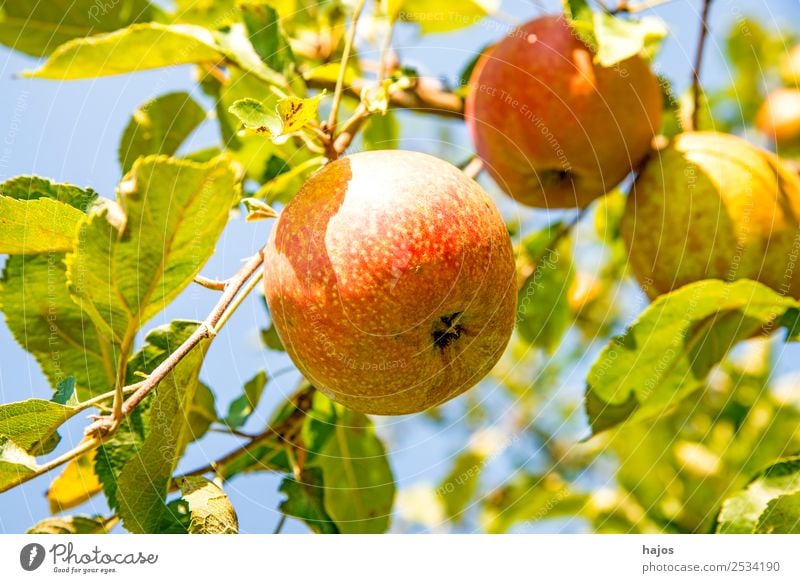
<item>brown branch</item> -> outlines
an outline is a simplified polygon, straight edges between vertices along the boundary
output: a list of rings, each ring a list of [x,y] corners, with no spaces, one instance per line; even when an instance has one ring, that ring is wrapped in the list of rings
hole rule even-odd
[[[703,60],[704,49],[709,30],[708,23],[708,17],[712,0],[704,0],[701,19],[701,30],[692,75],[693,106],[690,131],[695,131],[698,126],[701,96],[702,90],[700,84],[701,71]]]
[[[441,88],[440,84],[435,79],[418,78],[410,89],[393,91],[389,96],[390,106],[418,111],[453,118],[463,118],[464,112],[464,102],[461,97]],[[359,100],[363,89],[367,86],[368,82],[364,79],[358,78],[353,81],[351,85],[344,89],[344,94]],[[331,82],[317,79],[310,79],[306,82],[310,88],[331,90],[334,86]]]

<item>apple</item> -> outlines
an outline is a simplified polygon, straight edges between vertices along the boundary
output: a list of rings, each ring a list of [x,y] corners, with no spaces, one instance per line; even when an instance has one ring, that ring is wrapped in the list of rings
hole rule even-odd
[[[800,298],[800,178],[773,154],[756,147],[739,137],[713,132],[682,133],[651,157],[633,186],[621,224],[621,233],[628,249],[630,266],[647,294],[653,297],[690,283],[705,279],[721,279],[730,281],[742,278],[757,280],[785,295]]]
[[[480,381],[500,358],[514,327],[516,306],[515,263],[508,231],[495,205],[479,185],[451,164],[426,154],[402,151],[373,151],[354,154],[326,165],[306,182],[282,212],[271,233],[265,253],[264,292],[276,330],[292,361],[314,386],[338,402],[359,412],[387,415],[419,412],[459,395]]]
[[[652,139],[660,127],[663,102],[658,81],[643,58],[632,57],[612,67],[601,67],[593,62],[593,53],[578,37],[561,16],[544,16],[522,25],[480,57],[469,80],[469,92],[465,106],[465,118],[478,154],[490,175],[507,194],[526,205],[549,208],[584,207],[613,188],[635,168],[650,151]]]
[[[786,144],[796,141],[800,138],[800,90],[780,88],[769,93],[759,110],[756,117],[756,124],[759,130],[768,136],[777,144]]]

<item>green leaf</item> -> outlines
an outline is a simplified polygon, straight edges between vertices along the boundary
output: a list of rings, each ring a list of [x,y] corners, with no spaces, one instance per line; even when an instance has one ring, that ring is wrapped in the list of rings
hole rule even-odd
[[[659,19],[651,17],[638,19],[609,14],[604,11],[593,12],[586,0],[562,0],[566,17],[570,25],[580,38],[593,51],[595,62],[604,67],[610,67],[636,55],[641,55],[649,59],[653,58],[668,30]]]
[[[191,518],[188,530],[190,534],[238,534],[238,520],[235,512],[227,496],[218,486],[201,477],[186,477],[178,481],[183,500],[187,502]]]
[[[89,534],[107,534],[110,521],[100,516],[63,516],[61,517],[53,517],[42,520],[26,531],[26,534],[45,534],[66,535]]]
[[[94,213],[85,220],[80,230],[80,241],[75,251],[67,256],[68,279],[73,298],[91,317],[100,332],[110,341],[127,345],[141,326],[170,303],[193,279],[213,252],[217,240],[227,222],[229,210],[239,194],[236,173],[228,160],[222,158],[203,164],[161,157],[147,157],[138,161],[118,189],[119,204],[125,210],[126,220],[121,232],[109,222],[104,212]]]
[[[522,244],[521,254],[529,266],[530,274],[519,289],[517,315],[517,329],[521,337],[528,342],[552,354],[558,346],[571,321],[569,302],[567,293],[574,278],[574,267],[572,261],[571,246],[568,238],[563,238],[554,244],[553,242],[563,228],[563,224],[557,223],[527,237]]]
[[[663,22],[656,18],[646,17],[639,19],[623,19],[601,11],[594,14],[594,33],[597,43],[595,62],[604,67],[610,67],[637,55],[641,55],[649,59],[654,58],[660,46],[661,41],[667,36],[667,30]]]
[[[397,148],[400,135],[400,129],[399,124],[395,115],[392,111],[388,111],[383,115],[374,115],[370,116],[362,132],[362,137],[364,149],[369,150],[377,150]]]
[[[185,92],[176,92],[160,96],[145,103],[135,110],[122,136],[119,148],[119,160],[124,173],[128,172],[137,158],[152,154],[173,155],[184,141],[206,118],[203,108]]]
[[[324,503],[324,488],[322,471],[318,468],[306,468],[301,473],[299,480],[295,480],[292,476],[287,476],[281,484],[278,491],[286,495],[286,500],[282,501],[279,508],[283,514],[297,518],[307,524],[312,531],[321,534],[338,534],[339,530],[326,511]]]
[[[333,404],[337,418],[334,434],[326,442],[314,464],[322,469],[324,478],[324,508],[342,533],[382,533],[388,530],[395,491],[394,478],[382,443],[375,433],[370,420],[364,415]],[[314,399],[323,397],[318,392]]]
[[[284,72],[293,66],[295,58],[289,42],[280,25],[280,16],[275,8],[265,3],[251,3],[247,2],[239,6],[252,45],[255,51],[264,63],[270,68],[279,72]]]
[[[80,210],[59,201],[47,198],[25,201],[0,195],[0,253],[15,254],[58,252],[71,250],[75,244],[78,224],[84,215]]]
[[[285,349],[275,328],[273,323],[268,328],[261,331],[261,339],[265,346],[271,350],[285,352]]]
[[[639,420],[657,416],[699,388],[709,372],[738,341],[748,338],[798,303],[794,299],[783,296],[756,281],[744,280],[728,283],[717,280],[707,280],[686,286],[658,298],[625,333],[608,344],[591,369],[587,378],[586,409],[593,432],[597,433],[630,419]]]
[[[58,47],[40,68],[24,74],[29,77],[58,80],[75,80],[122,74],[169,66],[192,64],[205,62],[216,63],[223,59],[223,54],[210,31],[202,27],[186,24],[166,25],[155,23],[133,25],[110,33],[72,40]]]
[[[437,489],[437,493],[442,501],[448,518],[457,522],[463,518],[461,515],[475,496],[478,487],[479,477],[484,465],[486,457],[477,452],[467,451],[457,456],[449,473],[443,480]]]
[[[190,436],[192,441],[198,440],[205,435],[213,422],[217,420],[217,415],[215,405],[215,397],[211,389],[201,382],[198,386],[189,412],[188,421],[190,428]]]
[[[227,414],[224,421],[228,426],[236,428],[240,427],[244,425],[257,406],[268,380],[266,373],[262,370],[257,373],[254,377],[245,383],[243,394],[231,403]]]
[[[245,128],[272,136],[279,136],[282,132],[283,124],[277,112],[266,107],[259,101],[251,98],[245,98],[235,102],[230,106],[228,111],[238,117]]]
[[[11,439],[21,448],[30,453],[51,438],[57,428],[77,413],[80,409],[41,399],[30,399],[28,400],[0,405],[0,436],[7,437]]]
[[[143,442],[118,475],[116,497],[119,507],[119,515],[126,529],[135,533],[154,533],[168,511],[165,503],[173,472],[190,438],[188,415],[198,384],[198,375],[210,340],[205,339],[172,370],[157,387],[156,396],[150,409],[149,429]],[[152,343],[167,339],[176,332],[172,329],[164,327],[148,334],[148,340]]]
[[[118,509],[117,488],[118,477],[130,460],[138,455],[149,432],[151,419],[150,410],[155,396],[152,392],[123,421],[120,427],[110,439],[106,440],[96,452],[94,470],[101,483],[110,507]],[[152,329],[145,337],[145,343],[139,351],[130,358],[127,367],[126,383],[134,382],[149,374],[182,344],[199,327],[197,322],[181,320],[174,320],[167,326]]]
[[[588,500],[587,496],[572,491],[569,485],[561,478],[554,474],[544,476],[524,475],[517,477],[510,483],[488,494],[480,514],[480,523],[487,533],[505,533],[516,524],[522,522],[532,523],[543,520],[575,515],[580,513]]]
[[[229,111],[240,119],[245,128],[261,133],[265,133],[270,137],[276,137],[297,131],[316,118],[319,102],[323,95],[319,95],[309,98],[288,97],[278,100],[274,110],[271,109],[255,99],[249,98],[238,100],[231,105]]]
[[[58,384],[56,388],[56,391],[51,399],[52,402],[67,406],[74,407],[79,405],[79,400],[77,396],[75,378],[70,376]]]
[[[485,17],[496,12],[500,6],[500,0],[464,0],[457,2],[450,0],[403,0],[401,9],[395,6],[390,9],[397,12],[401,20],[419,24],[422,34],[445,33],[476,24]]]
[[[9,438],[4,436],[0,436],[0,492],[10,484],[24,477],[34,474],[38,467],[35,459],[24,450],[17,445]]]
[[[759,518],[755,532],[767,534],[800,534],[800,492],[792,494],[779,496],[773,499],[768,503],[767,508]]]
[[[113,368],[108,357],[110,348],[102,344],[90,319],[72,301],[68,294],[63,253],[49,253],[40,255],[11,256],[7,261],[0,282],[0,307],[5,313],[7,326],[19,344],[34,356],[54,388],[70,374],[76,378],[79,396],[85,398],[107,391],[113,383]],[[11,179],[0,185],[1,195],[21,201],[38,201],[47,199],[65,204],[82,212],[101,206],[96,192],[70,185],[54,183],[38,177],[23,176]]]
[[[145,22],[162,18],[162,13],[158,7],[144,0],[116,0],[112,2],[99,2],[95,0],[49,0],[45,2],[26,0],[4,0],[0,9],[0,43],[14,49],[35,57],[46,56],[58,46],[74,38],[83,37],[98,33],[116,30],[135,22]]]
[[[800,507],[798,497],[800,493],[800,456],[793,456],[776,462],[755,478],[746,488],[727,499],[723,504],[718,519],[716,531],[723,534],[740,534],[760,532],[788,533],[797,531],[800,520]]]

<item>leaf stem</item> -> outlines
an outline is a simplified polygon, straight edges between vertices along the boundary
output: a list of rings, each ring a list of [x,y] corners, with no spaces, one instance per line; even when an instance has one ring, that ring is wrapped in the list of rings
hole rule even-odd
[[[348,62],[353,46],[358,22],[366,0],[358,0],[353,13],[351,26],[345,39],[345,43],[339,70],[329,117],[327,124],[327,130],[330,136],[333,137],[336,127],[339,107],[342,97]]]
[[[693,107],[689,131],[695,131],[698,126],[701,96],[702,92],[700,84],[700,78],[705,45],[709,30],[708,21],[709,13],[712,0],[704,0],[701,19],[701,30],[692,74]]]

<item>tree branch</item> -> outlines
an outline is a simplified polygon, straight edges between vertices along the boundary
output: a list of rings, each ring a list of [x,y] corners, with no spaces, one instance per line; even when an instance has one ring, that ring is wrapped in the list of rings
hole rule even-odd
[[[709,32],[708,19],[711,4],[713,0],[704,0],[701,19],[701,30],[693,70],[692,78],[693,106],[690,131],[695,131],[698,126],[701,96],[702,90],[700,84],[700,79],[705,43]]]
[[[463,118],[464,112],[464,102],[462,98],[455,94],[442,88],[436,79],[418,78],[410,89],[393,91],[389,96],[390,106],[424,112],[451,118]],[[343,90],[343,94],[360,100],[362,90],[369,84],[365,79],[360,78],[353,80],[351,85]],[[331,90],[334,86],[331,82],[317,79],[310,79],[306,82],[310,88]]]
[[[84,440],[76,447],[62,455],[38,467],[34,472],[24,475],[0,488],[1,493],[46,473],[99,446],[116,431],[120,423],[166,376],[187,355],[204,339],[212,339],[230,315],[229,308],[240,303],[239,292],[262,266],[264,255],[263,249],[247,260],[239,272],[228,280],[224,292],[207,318],[191,336],[144,380],[123,388],[123,394],[132,393],[121,405],[121,417],[105,416],[95,421],[86,428]],[[82,409],[114,396],[115,392],[104,394],[87,401]],[[245,291],[251,290],[253,286],[248,286]]]
[[[329,117],[326,129],[331,138],[335,135],[339,106],[341,101],[345,78],[347,69],[347,65],[354,43],[358,20],[365,4],[365,0],[358,0],[354,10],[351,26],[345,39],[345,43],[343,51],[342,59],[340,63],[337,81],[334,90],[334,94]]]

